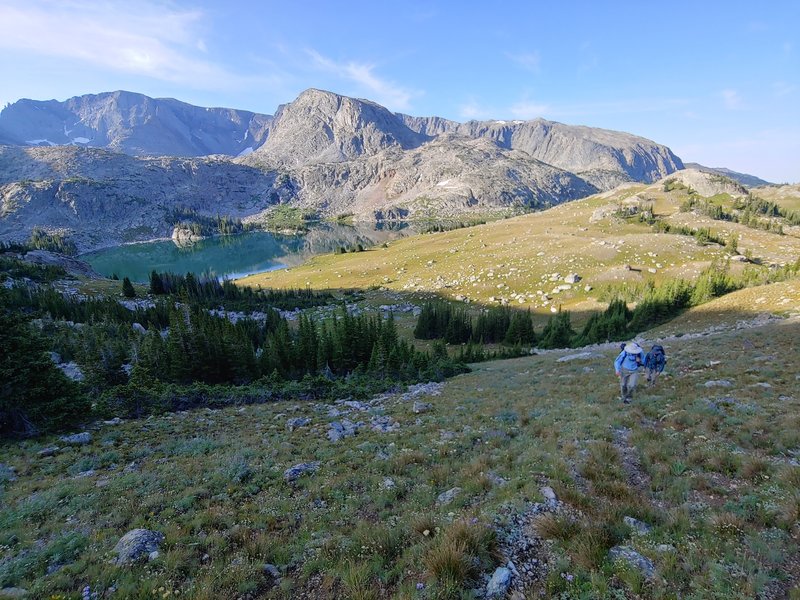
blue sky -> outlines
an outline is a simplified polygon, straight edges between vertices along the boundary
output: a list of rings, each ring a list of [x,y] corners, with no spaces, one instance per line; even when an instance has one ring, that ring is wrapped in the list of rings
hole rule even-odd
[[[457,120],[546,118],[567,123],[624,130],[667,144],[684,160],[732,168],[779,182],[800,182],[800,2],[702,2],[477,2],[285,1],[281,2],[152,0],[0,0],[0,107],[21,98],[64,100],[71,96],[123,89],[158,97],[171,97],[202,106],[223,106],[270,113],[309,86],[374,100],[393,110],[416,115],[437,115]]]

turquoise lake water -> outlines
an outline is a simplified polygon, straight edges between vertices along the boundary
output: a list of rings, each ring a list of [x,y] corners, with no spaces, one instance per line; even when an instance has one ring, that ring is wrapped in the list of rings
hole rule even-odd
[[[79,257],[105,276],[129,277],[132,281],[147,282],[152,271],[184,274],[189,272],[217,277],[236,278],[255,273],[298,265],[314,255],[333,252],[340,246],[350,247],[360,243],[365,247],[376,245],[412,233],[414,229],[404,224],[394,224],[390,229],[366,225],[349,226],[321,223],[302,235],[282,235],[259,231],[235,236],[224,236],[206,239],[187,247],[179,247],[170,240],[126,245],[90,252]]]

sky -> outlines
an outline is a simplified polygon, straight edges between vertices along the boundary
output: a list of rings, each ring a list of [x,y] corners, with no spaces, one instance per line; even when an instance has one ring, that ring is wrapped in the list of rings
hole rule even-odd
[[[125,90],[157,97],[169,97],[200,106],[220,106],[270,114],[309,86],[375,101],[396,112],[457,120],[545,118],[565,123],[627,131],[669,146],[683,160],[750,173],[774,182],[800,182],[800,0],[657,2],[504,1],[324,1],[46,0],[0,0],[0,107],[22,98],[63,100],[88,93]]]

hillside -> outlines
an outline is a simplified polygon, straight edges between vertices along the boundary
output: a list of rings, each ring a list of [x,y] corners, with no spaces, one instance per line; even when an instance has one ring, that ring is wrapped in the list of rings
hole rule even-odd
[[[278,201],[291,197],[291,190],[277,179],[277,174],[211,157],[199,158],[139,158],[102,150],[70,146],[33,148],[0,146],[0,239],[10,241],[26,241],[34,227],[65,233],[81,250],[170,236],[178,213],[195,212],[200,215],[244,218],[259,214]]]
[[[749,187],[757,187],[771,185],[769,182],[751,174],[741,173],[727,168],[719,167],[706,167],[697,163],[685,163],[686,169],[692,169],[711,173],[715,173],[734,180],[743,185]]]
[[[621,290],[623,285],[635,291],[650,282],[657,284],[677,278],[693,279],[714,261],[725,260],[731,253],[719,244],[699,244],[692,236],[656,233],[650,226],[635,219],[624,219],[624,215],[648,205],[663,223],[690,228],[706,227],[724,239],[735,237],[740,255],[746,253],[766,264],[787,264],[800,257],[800,234],[790,229],[786,236],[732,222],[715,220],[694,212],[680,212],[680,208],[690,195],[688,186],[675,184],[680,177],[730,204],[733,182],[715,180],[719,176],[683,170],[669,178],[669,186],[663,181],[650,185],[632,184],[540,212],[474,227],[394,241],[386,248],[375,248],[364,254],[317,256],[304,265],[287,271],[265,273],[240,280],[243,285],[309,286],[314,289],[379,287],[386,290],[408,292],[418,298],[434,295],[483,305],[508,304],[547,313],[561,307],[575,311],[595,310]],[[748,263],[732,261],[732,272],[741,273]],[[579,282],[565,282],[569,274],[579,275]]]
[[[52,437],[2,447],[0,528],[0,585],[28,590],[31,598],[113,590],[119,597],[188,597],[310,598],[453,597],[471,590],[485,591],[489,576],[512,560],[511,587],[528,597],[573,597],[591,589],[626,597],[684,596],[701,589],[705,598],[792,598],[800,586],[797,488],[800,483],[800,405],[797,398],[799,325],[796,319],[740,331],[720,331],[704,337],[665,340],[669,367],[656,388],[642,389],[630,406],[619,404],[611,365],[616,349],[595,350],[570,360],[572,351],[476,365],[473,372],[445,382],[381,396],[370,402],[279,402],[180,412],[127,422],[97,423],[87,444],[73,445]],[[157,553],[132,564],[112,564],[121,535],[135,527],[155,531]],[[293,480],[290,469],[302,464],[310,470]],[[610,550],[628,557],[614,561]]]

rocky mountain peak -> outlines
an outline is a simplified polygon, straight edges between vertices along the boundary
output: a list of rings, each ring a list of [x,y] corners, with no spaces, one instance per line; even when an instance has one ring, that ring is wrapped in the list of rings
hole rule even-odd
[[[431,137],[409,129],[401,118],[375,102],[343,96],[333,93],[312,88],[301,93],[293,102],[281,106],[276,114],[267,141],[256,153],[255,160],[281,166],[297,166],[306,164],[342,162],[377,153],[391,147],[406,149],[414,148],[427,141]]]

